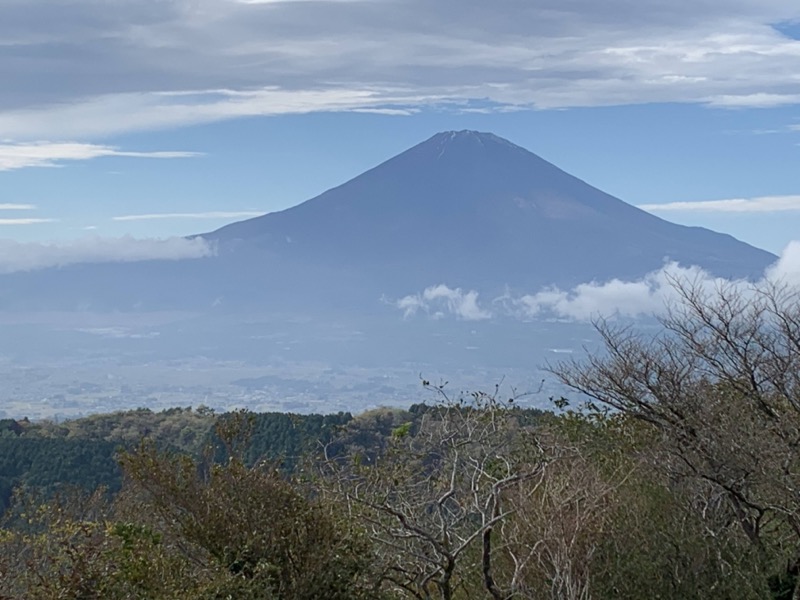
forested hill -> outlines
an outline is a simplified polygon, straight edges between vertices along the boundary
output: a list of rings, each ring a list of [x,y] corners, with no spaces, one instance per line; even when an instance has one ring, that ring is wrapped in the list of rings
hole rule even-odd
[[[122,476],[116,457],[120,451],[136,449],[143,440],[151,441],[158,448],[199,458],[210,450],[221,460],[224,449],[214,430],[218,423],[230,414],[217,414],[205,407],[186,407],[154,412],[148,409],[94,415],[58,423],[8,419],[0,420],[0,513],[8,508],[14,488],[22,487],[42,491],[48,496],[63,486],[74,486],[90,491],[102,486],[113,494],[120,489]],[[408,423],[413,424],[425,410],[425,405],[416,405],[407,410],[385,408],[369,411],[354,417],[351,413],[329,414],[249,413],[247,438],[241,451],[247,465],[252,465],[259,461],[271,461],[285,473],[291,473],[302,459],[326,451],[331,455],[356,448],[365,456],[374,456],[383,447],[394,429]]]
[[[120,488],[122,474],[116,459],[118,451],[135,449],[144,440],[149,440],[161,448],[200,457],[206,446],[214,443],[214,427],[220,416],[202,407],[196,410],[189,407],[155,412],[145,409],[90,416],[60,423],[0,420],[0,507],[7,508],[14,488],[24,486],[51,494],[62,486],[74,486],[91,491],[102,485],[113,493]],[[253,432],[247,455],[252,458],[265,457],[272,459],[297,456],[317,438],[324,435],[324,428],[332,423],[345,424],[353,418],[348,414],[332,416],[311,415],[307,416],[269,413],[253,415]]]
[[[114,456],[120,448],[132,448],[144,437],[152,439],[162,446],[196,452],[203,440],[207,438],[214,422],[213,414],[208,411],[177,408],[158,413],[143,409],[133,411],[99,415],[58,423],[8,419],[0,420],[0,509],[5,510],[9,504],[13,489],[22,486],[51,494],[62,485],[73,485],[90,491],[103,486],[113,493],[119,489],[121,482],[121,472]]]

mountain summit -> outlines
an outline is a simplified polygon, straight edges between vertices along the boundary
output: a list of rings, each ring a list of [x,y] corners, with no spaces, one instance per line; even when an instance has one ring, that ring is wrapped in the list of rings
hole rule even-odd
[[[217,245],[217,256],[196,260],[79,266],[2,276],[0,307],[150,310],[222,307],[233,310],[284,311],[346,310],[362,313],[381,309],[380,297],[397,298],[441,283],[498,295],[509,289],[528,294],[548,285],[572,286],[583,282],[638,278],[661,267],[667,259],[701,267],[722,277],[756,277],[777,257],[720,233],[672,224],[596,189],[532,153],[488,132],[442,132],[347,182],[293,208],[238,222],[201,236]]]

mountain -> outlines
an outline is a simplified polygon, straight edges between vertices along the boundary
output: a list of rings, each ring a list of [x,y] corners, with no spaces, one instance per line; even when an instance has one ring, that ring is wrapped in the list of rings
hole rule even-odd
[[[438,134],[344,184],[292,208],[239,222],[200,236],[217,245],[217,256],[196,260],[107,265],[85,265],[3,277],[0,307],[16,304],[107,309],[142,310],[225,307],[235,310],[381,310],[380,297],[396,298],[440,283],[493,293],[509,288],[531,293],[546,285],[571,286],[582,282],[637,278],[660,267],[667,259],[702,267],[716,275],[727,277],[756,277],[777,257],[727,236],[706,229],[675,225],[606,194],[526,150],[492,134],[462,131]]]
[[[776,257],[723,234],[670,223],[600,191],[524,149],[494,135],[469,131],[441,133],[334,189],[290,209],[232,224],[203,236],[227,247],[336,270],[358,271],[369,281],[381,281],[385,290],[408,291],[439,283],[494,289],[510,286],[529,290],[548,284],[569,285],[614,277],[635,278],[660,267],[666,259],[702,267],[721,277],[750,277],[759,275]]]

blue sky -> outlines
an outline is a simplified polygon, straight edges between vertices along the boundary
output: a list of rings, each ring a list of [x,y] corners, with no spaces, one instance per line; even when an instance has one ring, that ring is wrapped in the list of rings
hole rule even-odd
[[[292,206],[350,178],[442,130],[475,129],[504,136],[601,189],[673,221],[720,230],[777,253],[800,235],[800,9],[796,0],[640,0],[568,0],[254,0],[120,0],[116,2],[5,0],[0,8],[0,236],[6,254],[74,243],[86,250],[97,237],[165,238],[211,230],[231,221]],[[155,252],[173,253],[180,245],[162,244]]]

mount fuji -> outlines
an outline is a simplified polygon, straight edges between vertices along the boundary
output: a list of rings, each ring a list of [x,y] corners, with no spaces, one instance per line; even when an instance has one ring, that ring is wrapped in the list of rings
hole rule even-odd
[[[290,209],[242,221],[199,235],[215,247],[215,255],[194,260],[78,265],[0,276],[0,309],[132,311],[182,310],[370,313],[386,309],[380,298],[395,298],[442,283],[492,294],[510,290],[532,293],[545,286],[569,287],[583,282],[638,278],[672,260],[684,266],[696,265],[719,277],[756,278],[777,257],[721,233],[673,224],[608,195],[528,151],[488,132],[442,132],[343,184]]]

